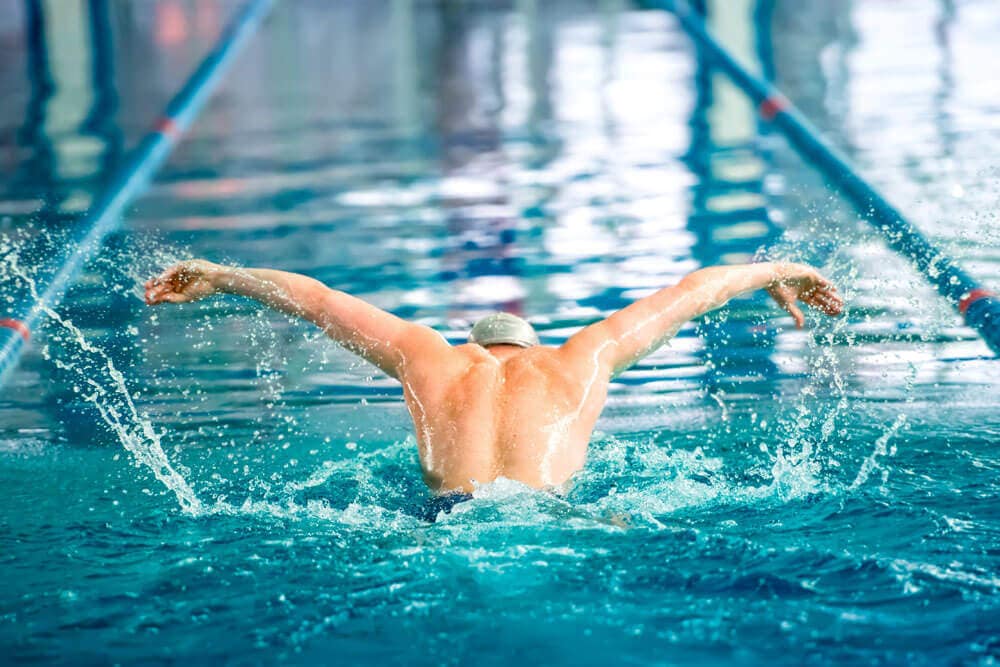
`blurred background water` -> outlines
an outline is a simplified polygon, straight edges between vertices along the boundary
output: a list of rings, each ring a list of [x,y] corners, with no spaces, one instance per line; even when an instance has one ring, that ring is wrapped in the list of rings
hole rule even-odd
[[[1000,652],[999,368],[983,342],[764,124],[741,94],[708,67],[669,16],[618,0],[451,2],[316,0],[282,3],[157,179],[67,298],[0,395],[0,562],[0,641],[7,663],[334,662],[628,664],[994,664]],[[425,496],[399,388],[306,327],[231,298],[157,311],[142,306],[136,285],[167,263],[190,256],[304,272],[462,341],[471,320],[498,308],[528,316],[548,344],[701,266],[746,261],[758,253],[818,264],[843,287],[850,313],[799,332],[761,295],[739,300],[691,327],[614,383],[587,464],[565,501],[500,481],[432,526],[412,516]],[[711,27],[748,65],[770,77],[915,223],[987,285],[999,286],[1000,88],[992,61],[1000,11],[988,0],[741,1],[709,2]],[[0,1],[0,306],[28,290],[120,162],[215,40],[237,1]]]

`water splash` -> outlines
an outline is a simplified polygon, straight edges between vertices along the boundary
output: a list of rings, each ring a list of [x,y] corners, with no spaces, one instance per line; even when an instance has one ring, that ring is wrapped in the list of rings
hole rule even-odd
[[[161,434],[156,431],[150,419],[139,411],[125,377],[105,350],[89,341],[77,326],[41,300],[35,276],[21,265],[16,246],[8,246],[3,256],[3,269],[6,278],[16,280],[24,286],[35,303],[62,334],[61,339],[74,345],[79,353],[69,357],[53,355],[48,344],[42,347],[42,353],[45,358],[54,362],[57,367],[70,373],[90,391],[83,391],[83,398],[95,407],[100,418],[113,432],[138,465],[146,467],[165,487],[175,495],[183,511],[198,515],[203,506],[189,484],[170,462],[162,447]],[[99,374],[91,375],[79,356],[89,356]]]
[[[610,510],[624,511],[630,506],[641,515],[655,517],[688,506],[727,502],[756,502],[766,498],[783,502],[828,489],[825,469],[837,456],[834,445],[838,421],[850,408],[844,377],[836,350],[810,337],[807,381],[792,408],[790,417],[777,419],[779,429],[761,429],[764,448],[775,448],[767,457],[768,478],[759,484],[741,479],[739,472],[726,471],[722,457],[708,456],[700,449],[671,448],[665,460],[654,463],[651,458],[636,471],[618,470],[617,475],[661,476],[657,481],[623,492],[609,492],[581,507],[596,517],[604,517]],[[276,517],[309,516],[328,519],[347,509],[336,510],[325,502],[300,497],[308,489],[321,490],[346,475],[370,491],[377,489],[382,469],[353,458],[310,471],[303,482],[288,481],[290,469],[286,467],[277,478],[277,486],[255,479],[241,502],[231,502],[219,494],[209,500],[210,486],[202,490],[205,501],[199,499],[182,473],[168,460],[161,443],[163,434],[156,432],[148,417],[138,411],[124,376],[104,350],[87,339],[79,328],[51,308],[45,310],[51,321],[80,352],[97,360],[100,373],[92,373],[79,358],[54,357],[44,350],[55,364],[76,376],[84,396],[139,464],[149,468],[165,487],[176,495],[183,511],[195,514],[270,514]],[[283,410],[281,375],[273,370],[281,363],[277,333],[266,323],[271,314],[256,310],[254,321],[261,325],[249,327],[259,388],[268,411]],[[171,264],[179,259],[175,250],[154,246],[147,264],[103,258],[106,268],[126,277],[133,297],[142,296],[135,286],[151,273],[153,265]],[[889,452],[888,441],[901,425],[892,427],[876,443],[876,450],[862,465],[852,489],[864,482]],[[352,502],[353,512],[387,511],[392,517],[399,500],[375,493]],[[204,317],[196,328],[207,346],[217,333],[218,318]],[[723,428],[729,434],[731,411],[721,390],[707,396],[721,408]],[[38,297],[31,277],[9,253],[4,254],[8,270],[18,275]],[[703,298],[719,286],[714,282],[672,304],[675,309],[687,306],[690,299]],[[816,400],[827,389],[837,400],[832,409],[818,412]],[[818,339],[829,339],[846,325],[846,320],[835,320]],[[646,445],[622,442],[616,445],[634,453]],[[603,474],[596,477],[605,488],[616,475]],[[406,458],[390,446],[388,460]],[[546,461],[550,464],[556,448],[550,440]],[[597,378],[591,376],[581,407]],[[496,489],[487,485],[482,492],[496,495]],[[297,425],[294,415],[287,427],[294,431]],[[646,319],[635,328],[651,324]]]
[[[872,453],[864,460],[854,481],[850,484],[849,489],[853,490],[858,488],[865,483],[874,472],[881,471],[880,489],[885,493],[885,487],[888,480],[889,470],[882,462],[888,457],[894,456],[896,452],[896,445],[889,447],[889,442],[904,425],[907,420],[905,414],[899,414],[896,419],[880,436],[876,441]]]

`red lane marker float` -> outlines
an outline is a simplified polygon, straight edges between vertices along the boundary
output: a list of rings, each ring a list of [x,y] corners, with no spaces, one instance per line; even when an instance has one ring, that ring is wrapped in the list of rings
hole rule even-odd
[[[172,139],[176,138],[181,134],[181,130],[178,124],[171,118],[164,116],[157,120],[154,126],[155,131]]]
[[[971,305],[976,301],[983,298],[995,296],[995,294],[987,290],[978,288],[972,290],[964,296],[962,298],[959,302],[958,307],[959,312],[964,316]]]
[[[759,112],[762,118],[767,121],[771,121],[780,112],[786,109],[789,105],[789,101],[783,95],[777,94],[764,99],[759,106]]]
[[[0,318],[0,327],[12,329],[21,335],[25,342],[30,341],[30,330],[24,323],[19,320],[11,318]]]

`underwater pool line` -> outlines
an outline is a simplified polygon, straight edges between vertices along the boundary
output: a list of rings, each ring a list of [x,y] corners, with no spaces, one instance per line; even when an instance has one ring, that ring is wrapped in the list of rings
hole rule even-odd
[[[31,334],[45,317],[45,308],[55,307],[88,260],[99,251],[107,235],[118,227],[125,209],[145,188],[221,81],[238,54],[257,30],[272,8],[275,0],[250,0],[238,12],[222,33],[215,45],[183,86],[170,101],[150,132],[145,135],[120,168],[84,218],[58,269],[39,291],[37,300],[27,299],[13,307],[9,313],[0,313],[0,388],[4,384],[12,368],[16,365]]]
[[[777,88],[746,70],[725,47],[720,44],[706,27],[700,14],[684,0],[637,0],[640,6],[665,10],[675,15],[685,32],[713,61],[755,104],[761,117],[776,127],[802,156],[817,169],[848,198],[858,211],[886,240],[890,248],[909,259],[938,292],[952,303],[964,317],[966,324],[976,330],[996,355],[1000,356],[1000,297],[982,286],[930,243],[916,227],[911,223],[853,168],[847,160],[809,122]]]

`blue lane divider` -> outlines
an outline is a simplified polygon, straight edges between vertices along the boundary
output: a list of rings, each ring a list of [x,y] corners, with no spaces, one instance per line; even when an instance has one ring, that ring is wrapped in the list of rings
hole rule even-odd
[[[778,128],[795,148],[853,203],[855,207],[885,239],[892,249],[909,259],[930,283],[960,311],[968,325],[977,331],[994,353],[1000,356],[1000,299],[992,292],[986,289],[931,244],[916,227],[912,224],[852,167],[845,157],[823,138],[820,134],[777,88],[747,71],[707,29],[701,16],[685,0],[643,0],[639,4],[665,10],[674,14],[685,31],[712,60],[757,106],[761,117]]]
[[[150,132],[144,136],[80,223],[78,236],[69,245],[59,269],[39,287],[37,300],[27,300],[18,304],[7,313],[0,313],[0,387],[5,382],[11,369],[16,365],[31,334],[45,318],[45,308],[55,307],[88,260],[99,251],[107,235],[118,227],[126,207],[145,190],[152,178],[223,78],[236,57],[257,30],[272,8],[274,0],[250,0],[238,12],[210,51],[177,94],[170,101]]]

